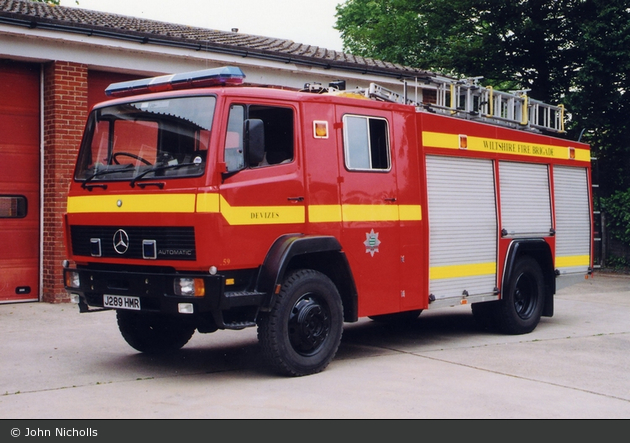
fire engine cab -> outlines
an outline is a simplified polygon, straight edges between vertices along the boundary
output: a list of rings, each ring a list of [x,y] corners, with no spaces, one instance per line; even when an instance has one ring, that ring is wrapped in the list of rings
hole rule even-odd
[[[371,83],[368,89],[346,90],[336,83],[326,87],[308,83],[303,90],[245,86],[243,72],[235,66],[112,84],[105,92],[113,98],[94,107],[89,116],[69,193],[64,221],[68,260],[64,262],[65,287],[82,312],[115,309],[121,335],[137,351],[152,353],[174,351],[185,345],[193,334],[256,327],[263,355],[275,371],[295,377],[323,371],[335,356],[345,324],[366,317],[383,322],[401,322],[416,318],[424,310],[469,304],[478,322],[511,335],[532,332],[542,316],[553,316],[555,291],[576,276],[583,278],[592,272],[592,212],[589,146],[548,133],[563,133],[564,108],[532,101],[522,92],[499,92],[470,81],[458,81],[435,76],[422,81],[434,91],[432,102],[410,100],[407,83],[402,95]]]

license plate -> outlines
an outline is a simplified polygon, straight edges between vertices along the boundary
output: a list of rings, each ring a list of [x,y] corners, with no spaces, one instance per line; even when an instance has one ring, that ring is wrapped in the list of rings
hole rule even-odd
[[[140,303],[140,297],[129,296],[109,295],[105,294],[103,297],[103,306],[109,308],[122,309],[137,310],[141,310]]]

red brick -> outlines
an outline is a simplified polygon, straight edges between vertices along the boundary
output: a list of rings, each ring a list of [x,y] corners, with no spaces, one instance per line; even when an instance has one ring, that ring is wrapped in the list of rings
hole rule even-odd
[[[43,282],[42,299],[47,302],[57,303],[70,301],[63,287],[61,261],[65,258],[66,252],[62,232],[62,216],[66,208],[68,184],[74,169],[74,157],[85,123],[87,111],[87,66],[68,62],[52,62],[45,67],[44,92],[44,190],[43,221],[44,225],[43,272]]]

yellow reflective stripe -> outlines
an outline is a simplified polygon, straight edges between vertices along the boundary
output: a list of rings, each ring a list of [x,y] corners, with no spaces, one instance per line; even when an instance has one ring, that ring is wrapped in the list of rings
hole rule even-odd
[[[230,205],[224,197],[216,193],[198,194],[196,210],[200,213],[220,213],[230,225],[262,225],[296,223],[304,223],[305,219],[305,210],[303,206],[248,206],[234,207]]]
[[[114,195],[110,196],[70,196],[67,201],[67,213],[149,213],[156,212],[179,213],[221,213],[230,225],[254,225],[304,223],[306,207],[302,206],[231,206],[225,198],[216,193],[197,194]],[[313,223],[342,222],[399,221],[421,221],[422,217],[420,205],[313,205],[308,207],[309,221]],[[118,201],[123,202],[119,207]]]
[[[305,206],[238,206],[236,207],[230,206],[223,196],[219,196],[220,200],[220,210],[222,215],[230,225],[269,225],[274,224],[305,223]]]
[[[580,255],[578,256],[556,256],[555,261],[557,268],[574,267],[581,266],[590,266],[590,255]]]
[[[191,213],[195,212],[195,206],[196,194],[144,194],[142,195],[124,195],[80,196],[68,197],[67,204],[67,211],[69,214],[76,213],[141,213],[146,212]]]
[[[220,205],[219,194],[213,193],[207,193],[205,194],[198,194],[197,199],[196,212],[205,213],[220,213]]]
[[[399,205],[399,217],[400,221],[422,221],[422,211],[420,205]]]
[[[430,267],[430,279],[432,280],[453,278],[491,275],[496,273],[496,262],[490,262],[486,263],[454,265]]]
[[[340,222],[342,221],[342,210],[340,205],[313,205],[308,207],[309,221],[313,223]]]
[[[540,144],[511,140],[507,140],[481,137],[467,136],[467,148],[464,150],[491,153],[497,153],[515,155],[522,155],[534,157],[561,159],[570,159],[570,146],[563,147],[554,145]],[[460,134],[452,134],[423,131],[422,135],[424,146],[449,149],[460,149]],[[590,149],[579,149],[575,148],[575,161],[586,161],[590,162],[591,156]]]
[[[342,220],[346,222],[383,221],[398,221],[399,217],[398,206],[394,205],[342,205]]]
[[[328,205],[313,205],[308,207],[309,215],[309,221],[315,223],[336,222],[349,221],[347,222],[368,221],[422,221],[422,213],[420,205]]]

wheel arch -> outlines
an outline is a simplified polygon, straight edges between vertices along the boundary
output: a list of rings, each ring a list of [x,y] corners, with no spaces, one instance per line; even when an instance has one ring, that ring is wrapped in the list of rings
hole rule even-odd
[[[503,294],[504,289],[509,283],[518,260],[525,256],[529,256],[536,260],[540,266],[543,273],[545,290],[545,296],[542,316],[551,317],[554,312],[554,297],[556,290],[556,285],[553,258],[549,244],[542,239],[521,239],[512,241],[508,249],[501,287]]]
[[[358,321],[358,297],[355,282],[346,256],[340,244],[336,238],[331,236],[315,236],[300,234],[287,234],[278,238],[269,250],[261,267],[256,286],[256,290],[269,295],[260,309],[267,310],[272,305],[276,295],[286,275],[295,269],[312,269],[321,272],[331,279],[337,288],[341,297],[344,311],[344,321],[349,322]]]

